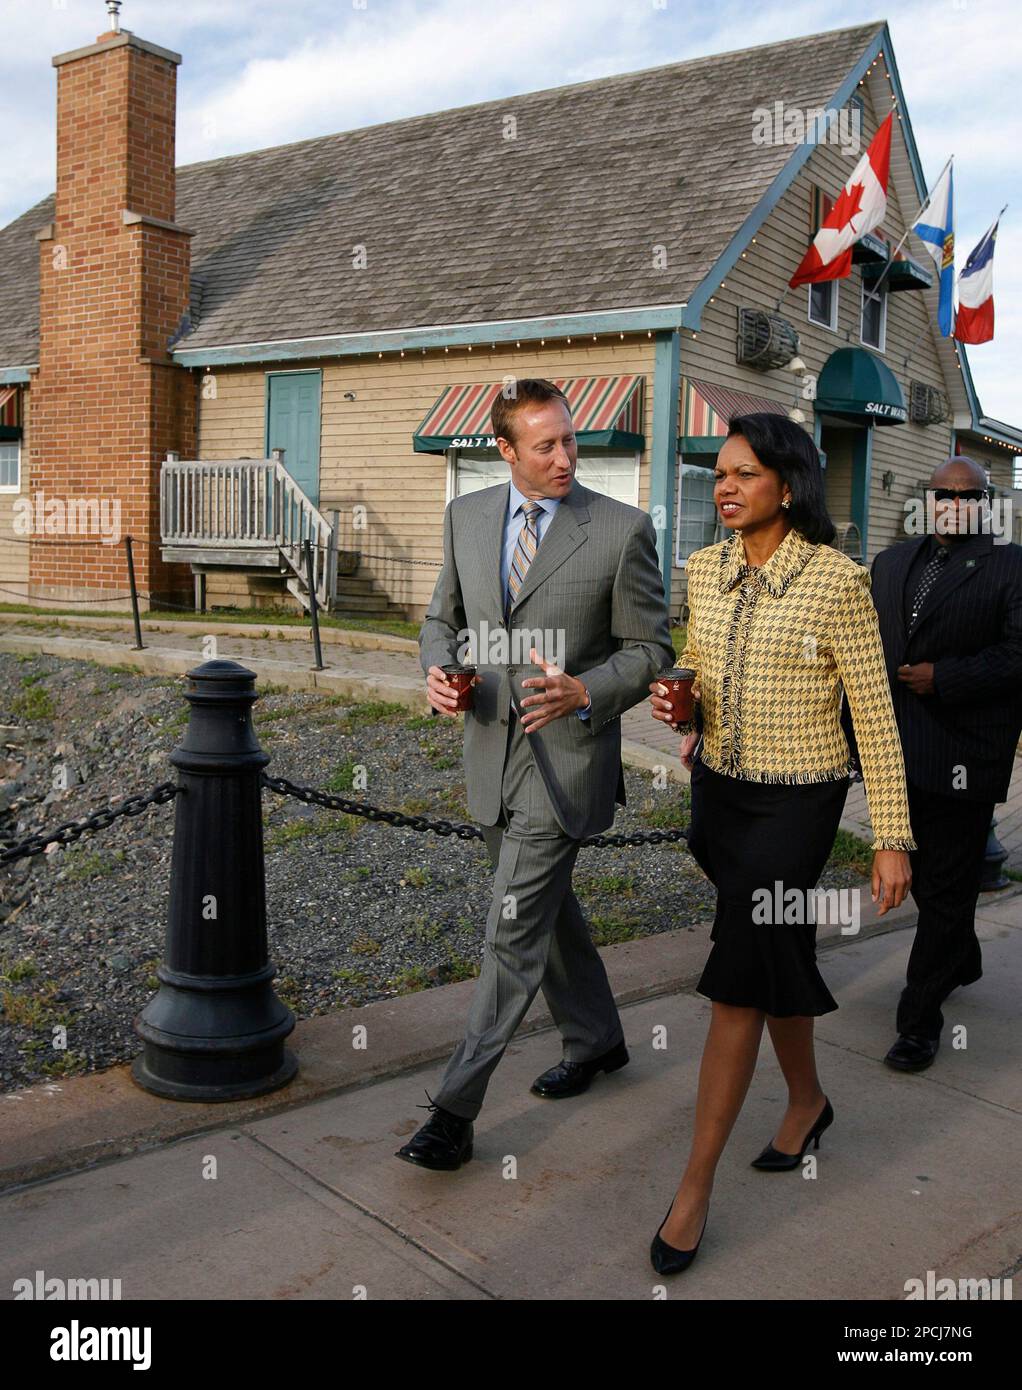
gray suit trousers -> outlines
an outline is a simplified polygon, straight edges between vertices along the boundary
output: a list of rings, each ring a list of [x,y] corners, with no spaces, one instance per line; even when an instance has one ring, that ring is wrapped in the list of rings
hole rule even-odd
[[[493,896],[486,924],[484,952],[464,1038],[449,1062],[433,1102],[461,1117],[474,1120],[480,1110],[489,1078],[540,988],[563,1041],[563,1057],[572,1062],[599,1057],[623,1039],[621,1021],[600,956],[570,884],[580,842],[567,836],[556,817],[525,734],[512,708],[502,782],[501,817],[496,825],[482,827],[494,870]]]

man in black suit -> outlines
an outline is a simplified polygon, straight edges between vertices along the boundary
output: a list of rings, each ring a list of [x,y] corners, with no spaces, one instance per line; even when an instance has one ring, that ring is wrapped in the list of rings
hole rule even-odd
[[[877,554],[871,569],[873,598],[877,609],[905,762],[911,826],[919,848],[911,853],[912,893],[920,912],[896,1020],[899,1037],[883,1060],[893,1068],[918,1071],[934,1061],[944,1020],[940,1005],[956,986],[972,983],[983,974],[974,921],[985,846],[995,804],[1006,799],[1022,724],[1022,545],[1000,542],[991,525],[986,474],[978,462],[958,455],[937,468],[930,479],[927,501],[932,530]]]

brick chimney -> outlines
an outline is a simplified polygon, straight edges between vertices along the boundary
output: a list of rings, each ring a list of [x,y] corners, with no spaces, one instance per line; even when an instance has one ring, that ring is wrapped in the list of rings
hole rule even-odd
[[[175,134],[177,54],[119,29],[100,35],[93,44],[52,58],[57,71],[57,179],[55,221],[37,232],[40,248],[40,356],[30,393],[29,488],[35,512],[55,499],[70,517],[72,499],[96,499],[108,521],[85,537],[82,523],[50,538],[33,526],[29,569],[30,597],[62,600],[125,596],[129,590],[123,535],[132,536],[136,579],[141,593],[189,602],[192,579],[185,567],[165,564],[160,555],[159,470],[168,450],[195,457],[195,389],[191,374],[174,363],[167,348],[189,306],[190,233],[175,224]],[[115,545],[94,543],[111,533],[118,504],[120,525]]]

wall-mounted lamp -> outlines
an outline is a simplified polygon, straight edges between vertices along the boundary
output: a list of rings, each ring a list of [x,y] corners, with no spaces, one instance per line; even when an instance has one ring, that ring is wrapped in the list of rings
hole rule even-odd
[[[343,398],[349,401],[353,401],[357,398],[355,393],[351,391],[343,392]]]
[[[786,365],[786,369],[794,374],[801,373],[806,371],[806,365],[801,357],[795,356]]]
[[[887,469],[882,476],[882,487],[884,492],[890,494],[893,488],[895,480],[895,475],[893,471]]]

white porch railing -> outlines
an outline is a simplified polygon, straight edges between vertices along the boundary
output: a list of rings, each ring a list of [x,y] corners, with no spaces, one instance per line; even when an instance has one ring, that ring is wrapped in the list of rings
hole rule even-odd
[[[288,473],[279,456],[269,459],[211,462],[168,458],[161,468],[161,538],[164,546],[190,552],[208,552],[211,562],[230,565],[233,551],[239,566],[251,561],[255,552],[275,549],[293,572],[288,588],[308,607],[304,540],[312,544],[313,584],[318,604],[326,609],[335,606],[337,572],[337,532]]]

